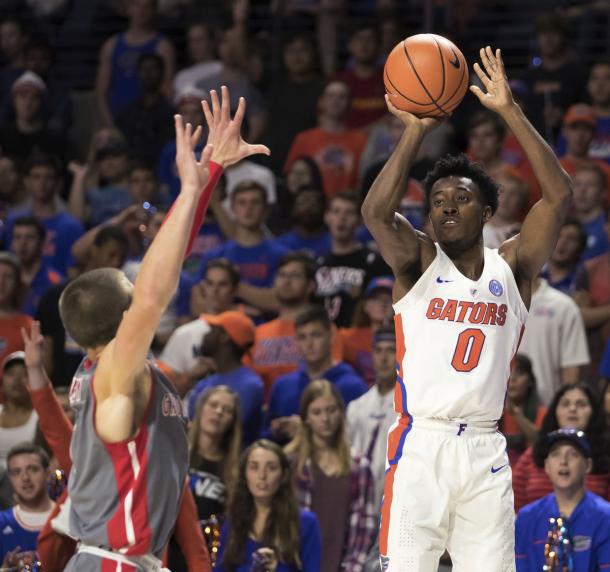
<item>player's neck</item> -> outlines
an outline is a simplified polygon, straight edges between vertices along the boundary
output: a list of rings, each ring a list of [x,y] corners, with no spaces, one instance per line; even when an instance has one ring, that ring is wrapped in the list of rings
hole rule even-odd
[[[556,489],[555,492],[556,502],[561,514],[570,517],[576,507],[580,502],[586,493],[584,483],[583,481],[574,487],[567,489]]]
[[[457,269],[465,276],[471,280],[477,280],[481,277],[484,267],[484,254],[483,245],[481,240],[466,250],[457,249],[453,248],[451,244],[441,244],[442,249],[451,260]]]

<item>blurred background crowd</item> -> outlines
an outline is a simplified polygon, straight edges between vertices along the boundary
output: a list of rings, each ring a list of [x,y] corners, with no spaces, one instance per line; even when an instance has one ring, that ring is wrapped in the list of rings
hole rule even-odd
[[[51,459],[54,498],[65,483],[64,468],[42,436],[24,365],[22,330],[39,320],[44,341],[44,361],[57,396],[69,414],[67,388],[84,353],[63,330],[57,303],[67,282],[84,271],[104,267],[121,268],[135,281],[141,261],[178,192],[172,117],[177,112],[195,125],[205,124],[200,102],[227,84],[234,106],[242,95],[247,101],[245,139],[267,144],[273,154],[245,160],[226,170],[151,351],[184,397],[190,419],[191,489],[211,546],[218,547],[217,524],[228,509],[237,523],[237,508],[257,494],[246,467],[252,454],[277,460],[282,475],[292,470],[298,506],[314,511],[319,524],[302,522],[304,554],[322,550],[320,571],[359,570],[376,561],[375,546],[384,471],[385,437],[391,424],[395,358],[391,274],[360,218],[360,203],[402,134],[403,124],[386,111],[382,63],[397,41],[427,30],[451,37],[472,64],[482,44],[502,48],[514,96],[574,180],[574,200],[556,248],[538,280],[523,341],[513,367],[501,429],[507,437],[514,479],[516,510],[551,491],[538,446],[548,432],[567,426],[586,431],[594,454],[588,489],[610,498],[610,226],[610,1],[558,0],[349,0],[2,0],[0,6],[0,354],[3,396],[0,408],[0,456],[5,508],[26,495],[6,464],[10,449],[23,442],[43,443]],[[485,246],[495,248],[518,231],[526,212],[540,197],[539,183],[512,132],[469,93],[452,117],[427,137],[413,168],[400,210],[415,227],[429,233],[421,181],[434,162],[447,153],[462,152],[482,164],[501,186],[498,211],[484,229]],[[227,557],[235,566],[247,541],[242,518]],[[170,562],[174,571],[187,570],[180,545],[171,543]],[[276,514],[282,529],[298,513]],[[227,509],[230,490],[240,491]]]

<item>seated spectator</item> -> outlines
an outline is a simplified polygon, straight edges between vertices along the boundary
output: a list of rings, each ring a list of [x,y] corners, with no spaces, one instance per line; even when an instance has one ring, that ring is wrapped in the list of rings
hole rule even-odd
[[[606,176],[605,198],[610,200],[610,166],[601,160],[590,157],[590,147],[595,134],[597,120],[594,111],[590,106],[583,104],[576,104],[568,108],[563,120],[563,132],[566,142],[566,151],[560,158],[560,163],[569,175],[573,177],[580,166],[593,164],[599,167]]]
[[[181,380],[175,383],[183,393],[211,369],[207,364],[203,364],[203,369],[199,367],[201,352],[201,346],[206,335],[211,328],[203,315],[215,315],[236,309],[235,299],[239,282],[239,274],[237,270],[228,260],[220,258],[210,260],[206,265],[204,278],[201,282],[193,287],[193,299],[197,290],[202,290],[202,303],[200,314],[198,318],[179,327],[172,333],[160,356],[160,360],[165,367],[171,369],[172,375],[183,376]]]
[[[222,70],[222,63],[215,56],[215,44],[216,40],[214,27],[205,21],[198,20],[186,22],[186,42],[190,65],[179,71],[173,79],[173,89],[175,94],[182,93],[185,89],[194,87],[197,83],[217,74]]]
[[[18,260],[21,268],[21,282],[26,294],[22,302],[21,311],[31,316],[36,314],[40,300],[43,296],[52,286],[65,281],[65,276],[52,267],[43,257],[43,252],[46,232],[44,226],[34,217],[22,217],[14,220],[12,231],[11,250]]]
[[[154,168],[142,162],[134,161],[129,168],[128,183],[128,190],[132,200],[132,204],[139,205],[146,209],[147,205],[154,207],[168,208],[171,202],[170,196],[160,190]]]
[[[25,354],[22,350],[6,356],[2,364],[2,385],[4,396],[4,403],[0,405],[0,468],[7,468],[7,458],[12,447],[25,442],[33,443],[35,437],[38,420],[38,416],[34,410],[27,389],[27,372],[25,362]]]
[[[25,71],[12,85],[10,93],[15,115],[13,120],[4,125],[0,133],[0,147],[4,155],[8,156],[15,160],[18,164],[23,165],[27,159],[34,151],[52,153],[65,160],[67,151],[65,133],[52,128],[48,126],[44,116],[44,103],[47,88],[43,80],[33,72]]]
[[[71,253],[72,246],[83,233],[83,228],[79,221],[65,211],[64,206],[59,196],[59,190],[61,181],[60,168],[56,159],[52,156],[40,154],[35,154],[29,157],[24,169],[24,183],[26,194],[29,198],[24,208],[16,210],[8,217],[5,230],[5,248],[9,249],[12,237],[12,229],[15,219],[23,217],[34,217],[40,221],[46,230],[46,236],[43,254],[45,261],[59,272],[65,274],[73,264]]]
[[[141,55],[138,62],[137,72],[142,94],[132,102],[124,106],[118,113],[115,121],[116,125],[125,136],[132,152],[132,157],[141,161],[151,167],[155,167],[159,158],[161,151],[166,142],[173,138],[173,120],[174,110],[162,91],[164,75],[164,59],[159,55],[154,53]]]
[[[2,252],[0,256],[0,363],[10,354],[24,349],[23,341],[21,337],[21,327],[29,330],[32,320],[30,316],[20,312],[21,300],[25,291],[22,285],[20,264],[17,258],[11,254]]]
[[[366,135],[357,130],[347,128],[346,117],[349,108],[350,94],[348,86],[344,82],[333,81],[328,83],[319,100],[318,126],[301,132],[295,137],[287,157],[284,172],[288,172],[296,158],[303,156],[310,156],[315,160],[322,174],[323,180],[323,189],[328,199],[340,191],[355,190],[358,184],[359,160],[366,144]]]
[[[587,90],[597,119],[595,136],[589,148],[589,153],[591,157],[610,163],[610,60],[607,59],[596,62],[591,66],[587,86]]]
[[[518,351],[530,358],[537,385],[536,389],[541,404],[548,406],[559,388],[563,385],[577,382],[581,377],[581,373],[590,362],[585,329],[581,314],[573,299],[549,286],[542,278],[534,280],[528,318]]]
[[[546,408],[540,405],[536,389],[536,379],[533,372],[531,360],[523,354],[517,354],[513,361],[508,385],[507,398],[503,415],[499,423],[499,429],[506,438],[510,464],[514,465],[522,453],[537,440],[539,428],[546,413]]]
[[[66,331],[59,313],[59,300],[68,283],[64,282],[50,287],[40,300],[38,305],[37,318],[40,322],[41,332],[44,338],[45,356],[45,368],[54,386],[70,386],[73,377],[84,356],[84,351]],[[108,226],[98,232],[88,250],[83,272],[101,268],[122,268],[128,253],[128,242],[126,236],[118,226]]]
[[[541,498],[552,491],[552,485],[544,469],[544,456],[545,438],[547,434],[558,429],[572,429],[584,431],[591,445],[593,467],[586,479],[587,489],[607,499],[610,493],[610,468],[608,458],[608,446],[605,440],[605,416],[599,400],[588,384],[578,383],[561,387],[550,404],[539,431],[539,436],[535,443],[524,452],[513,469],[513,486],[515,498],[515,510],[520,510],[523,506]]]
[[[2,70],[0,74],[0,100],[4,98],[8,93],[13,82],[23,73],[25,65],[25,49],[28,39],[28,33],[22,20],[14,16],[7,15],[0,23],[0,59],[2,63]]]
[[[28,443],[22,443],[11,448],[7,458],[7,470],[14,492],[16,503],[13,507],[0,513],[0,528],[2,532],[0,539],[0,559],[3,568],[18,570],[37,568],[37,540],[39,533],[56,504],[50,499],[47,487],[47,480],[49,476],[49,459],[46,453],[41,447]]]
[[[369,462],[373,476],[374,490],[374,509],[376,513],[380,510],[385,480],[387,437],[390,428],[397,418],[394,408],[393,398],[396,379],[396,341],[394,328],[384,327],[376,331],[372,340],[372,355],[375,383],[365,394],[351,402],[347,407],[347,432],[352,448],[365,454]]]
[[[175,56],[173,47],[169,41],[154,29],[154,23],[156,4],[155,0],[129,0],[127,7],[128,26],[126,30],[107,39],[101,47],[95,89],[97,106],[102,120],[106,125],[112,125],[118,113],[122,108],[136,100],[141,94],[141,86],[137,72],[139,58],[145,54],[159,54],[165,63],[163,83],[165,96],[170,96],[175,67]]]
[[[560,230],[556,245],[547,262],[539,275],[548,282],[551,287],[567,294],[572,294],[576,285],[576,279],[581,269],[581,259],[582,253],[586,247],[587,239],[586,233],[578,221],[573,218],[568,218],[564,222]]]
[[[544,459],[544,468],[553,486],[552,493],[522,508],[518,513],[515,525],[515,539],[516,563],[518,572],[534,572],[547,569],[571,569],[581,571],[593,571],[607,568],[610,563],[610,504],[586,488],[586,477],[592,470],[591,447],[583,432],[572,429],[560,429],[545,436]],[[561,517],[566,530],[561,530],[556,520]]]
[[[301,508],[313,511],[318,518],[323,546],[321,571],[362,569],[378,530],[378,511],[374,504],[375,496],[373,477],[368,459],[358,452],[350,451],[345,419],[345,406],[337,387],[325,379],[319,379],[311,382],[303,392],[300,404],[300,428],[295,438],[285,448],[295,468],[294,477],[297,500]]]
[[[312,36],[302,33],[297,33],[288,37],[284,41],[281,53],[284,73],[272,79],[266,98],[269,118],[266,134],[266,143],[273,152],[270,158],[269,166],[279,176],[293,140],[299,132],[316,127],[317,103],[324,88],[324,80],[317,68],[317,57],[316,48]],[[300,113],[294,113],[294,109],[298,109]]]
[[[360,222],[360,211],[357,197],[350,193],[339,193],[332,197],[328,203],[325,219],[331,238],[331,248],[329,254],[319,259],[316,275],[316,296],[323,301],[331,320],[339,327],[348,327],[351,322],[355,307],[369,281],[374,277],[391,274],[390,270],[380,256],[362,245],[355,236]]]
[[[292,230],[278,237],[276,242],[293,251],[303,250],[309,253],[312,257],[317,258],[328,254],[331,248],[331,237],[324,224],[325,198],[321,190],[314,188],[303,188],[295,193],[293,207],[290,212],[291,226]]]
[[[379,62],[379,57],[381,45],[381,36],[379,27],[373,19],[356,21],[352,26],[349,35],[347,46],[351,61],[351,67],[337,74],[335,79],[346,84],[349,88],[351,93],[350,106],[346,119],[348,128],[367,128],[386,114],[385,91],[383,80],[383,69]]]
[[[528,196],[528,187],[523,179],[505,171],[494,177],[500,188],[498,195],[498,205],[497,209],[491,218],[483,227],[483,235],[484,245],[489,248],[498,248],[509,238],[517,234],[521,227],[521,218],[527,204]]]
[[[299,509],[292,490],[290,465],[286,456],[279,446],[266,440],[258,440],[242,453],[239,465],[239,472],[227,513],[227,520],[223,526],[215,571],[250,572],[254,570],[273,570],[277,572],[320,572],[321,544],[319,527],[316,516],[311,512]]]
[[[587,260],[600,255],[610,250],[610,241],[606,229],[607,224],[605,206],[607,195],[608,184],[605,173],[595,164],[584,164],[577,167],[573,177],[573,200],[572,205],[575,218],[579,221],[587,236],[587,245],[581,256],[581,260]]]
[[[210,533],[206,533],[210,555],[214,564],[217,548],[212,543],[224,516],[229,495],[237,478],[239,459],[241,448],[241,425],[239,421],[239,396],[226,386],[216,386],[207,388],[200,396],[189,431],[189,485],[196,502],[198,519]],[[169,565],[174,572],[187,569],[184,558],[173,540],[170,544]]]
[[[362,299],[356,307],[351,327],[339,329],[344,360],[348,363],[360,374],[370,388],[375,382],[375,370],[373,366],[372,343],[376,332],[382,327],[393,323],[392,290],[395,279],[391,276],[381,276],[371,280],[364,291]]]
[[[15,161],[8,157],[0,157],[0,219],[4,223],[7,216],[15,210],[20,208],[26,199],[22,179],[19,170]]]
[[[320,306],[309,306],[300,311],[295,317],[295,340],[303,361],[298,370],[278,377],[271,389],[265,428],[265,433],[279,442],[285,442],[295,437],[300,425],[300,420],[298,415],[300,399],[304,390],[312,380],[325,379],[334,384],[347,405],[366,392],[367,388],[364,382],[351,366],[343,362],[333,363],[331,344],[332,336],[331,323],[325,310]]]
[[[204,378],[196,384],[189,396],[189,418],[193,418],[199,395],[207,388],[217,386],[227,386],[239,396],[243,441],[247,446],[259,437],[262,422],[263,384],[259,376],[250,368],[242,364],[242,358],[248,352],[254,341],[254,323],[242,312],[231,310],[215,315],[206,315],[202,316],[211,328],[204,337],[201,346],[201,355],[213,363],[214,373]]]
[[[267,197],[267,204],[271,206],[277,202],[276,181],[274,174],[271,170],[250,160],[242,160],[226,169],[224,174],[226,175],[226,197],[224,203],[225,207],[230,208],[232,195],[235,189],[245,182],[255,182],[265,189]]]

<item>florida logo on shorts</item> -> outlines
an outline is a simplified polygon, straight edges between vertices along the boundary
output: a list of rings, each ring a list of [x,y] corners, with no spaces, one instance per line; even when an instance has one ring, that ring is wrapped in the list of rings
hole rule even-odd
[[[380,555],[380,562],[382,571],[384,572],[388,569],[390,561],[389,557],[382,555]]]
[[[489,289],[491,293],[495,296],[500,297],[503,293],[503,288],[500,282],[494,279],[492,279],[489,284]]]

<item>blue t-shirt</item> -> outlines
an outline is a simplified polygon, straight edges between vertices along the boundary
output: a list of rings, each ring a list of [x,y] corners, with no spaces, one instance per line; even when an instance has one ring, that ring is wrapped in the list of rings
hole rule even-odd
[[[3,561],[7,553],[20,546],[20,553],[29,552],[35,553],[37,546],[37,539],[39,534],[39,530],[31,530],[24,528],[15,515],[15,507],[0,512],[0,563]]]
[[[599,368],[599,373],[601,377],[610,379],[610,339],[606,344],[601,360]]]
[[[606,235],[605,224],[606,223],[603,213],[599,217],[588,223],[583,223],[582,227],[587,236],[587,245],[581,256],[581,260],[585,261],[605,253],[610,249],[610,243],[607,233]]]
[[[225,384],[238,394],[240,401],[240,406],[243,434],[243,444],[247,446],[258,438],[261,430],[263,398],[263,383],[260,377],[250,368],[243,366],[226,373],[216,373],[198,382],[191,392],[188,400],[189,417],[193,419],[199,395],[207,388]]]
[[[596,572],[602,569],[610,568],[610,503],[590,492],[586,493],[567,521],[567,527],[572,543],[573,570],[579,572]],[[544,549],[549,529],[549,519],[561,515],[554,494],[550,494],[522,508],[518,514],[515,526],[516,544],[515,542],[517,572],[539,572],[545,563]]]
[[[39,270],[32,281],[24,303],[20,311],[34,317],[36,316],[40,301],[46,292],[54,285],[64,282],[66,277],[53,269],[43,260]]]
[[[66,212],[60,212],[53,216],[40,220],[46,230],[46,237],[43,252],[43,257],[50,266],[62,274],[67,274],[67,270],[75,264],[71,254],[71,249],[74,243],[85,233],[82,224],[74,217]],[[29,217],[33,216],[31,209],[19,210],[7,217],[5,233],[7,243],[4,247],[9,251],[12,238],[12,230],[16,219],[23,217]]]
[[[582,272],[583,264],[579,264],[566,276],[560,280],[555,282],[551,280],[547,265],[544,266],[540,272],[540,277],[546,280],[550,286],[566,294],[571,295],[574,289],[578,277]]]
[[[255,246],[242,246],[233,240],[229,240],[221,246],[210,251],[202,257],[200,268],[197,277],[197,282],[203,279],[206,265],[209,260],[221,257],[226,258],[239,268],[241,280],[257,287],[270,287],[273,282],[276,270],[281,259],[289,250],[270,239],[264,239],[261,243]]]
[[[88,223],[90,227],[95,227],[115,216],[127,208],[133,203],[133,199],[126,187],[105,186],[89,189],[86,194],[86,199],[90,209],[89,214]]]
[[[330,234],[326,231],[320,233],[314,237],[306,238],[299,235],[296,231],[292,231],[279,236],[276,240],[277,243],[290,250],[304,250],[308,252],[315,258],[329,254],[331,247],[331,241]]]
[[[304,510],[299,510],[299,538],[300,542],[299,551],[302,567],[300,569],[293,565],[278,563],[276,572],[319,572],[321,563],[321,539],[319,525],[316,515],[312,512]],[[264,546],[248,537],[245,548],[245,558],[243,563],[232,572],[250,572],[252,565],[252,556],[255,551]],[[225,568],[222,564],[223,553],[230,533],[230,524],[227,520],[222,527],[217,562],[214,568],[214,572],[225,572]]]

